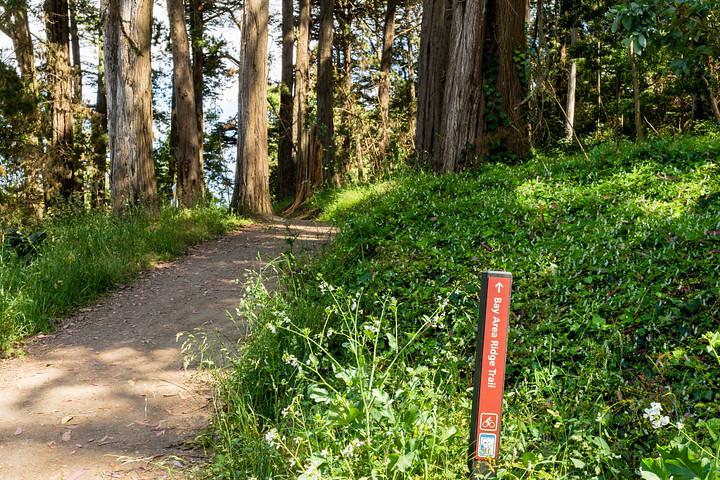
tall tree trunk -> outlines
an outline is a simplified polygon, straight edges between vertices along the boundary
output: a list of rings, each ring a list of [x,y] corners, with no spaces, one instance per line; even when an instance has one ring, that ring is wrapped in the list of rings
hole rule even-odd
[[[567,142],[571,142],[573,138],[575,126],[575,106],[576,90],[577,68],[577,61],[574,57],[569,60],[568,78],[567,95],[565,113],[565,139]],[[570,46],[571,50],[575,46],[577,38],[577,27],[572,26],[570,30]]]
[[[241,63],[238,120],[238,143],[235,188],[231,205],[233,211],[261,215],[272,215],[269,188],[268,144],[267,131],[267,59],[269,0],[245,0],[243,7],[243,27],[241,41]]]
[[[342,79],[340,83],[340,98],[344,99],[340,117],[340,135],[342,139],[341,147],[342,175],[347,178],[351,169],[353,135],[354,131],[352,127],[352,113],[354,105],[352,70],[353,65],[352,52],[352,14],[351,7],[348,3],[344,3],[342,8],[337,11],[339,25],[338,46],[342,60]],[[358,172],[359,181],[364,181],[363,175],[362,162],[360,162]]]
[[[449,16],[452,12],[452,0],[423,0],[423,13],[421,31],[421,40],[419,58],[419,76],[416,131],[415,144],[416,153],[421,164],[441,164],[440,149],[441,140],[443,103],[447,63],[449,58],[448,51],[448,33],[450,25]]]
[[[22,1],[6,2],[4,9],[4,14],[0,20],[0,28],[12,41],[15,57],[25,89],[34,98],[38,98],[38,91],[34,55],[34,51],[29,24],[27,3]],[[40,174],[43,170],[43,161],[38,132],[41,131],[39,110],[34,106],[28,120],[34,126],[27,142],[27,149],[21,153],[25,179],[23,191],[28,208],[39,219],[43,214],[44,201],[43,188]]]
[[[317,97],[317,136],[322,148],[322,158],[314,161],[313,187],[321,187],[323,180],[323,166],[327,169],[334,186],[340,186],[339,177],[335,163],[334,130],[334,102],[332,48],[333,44],[334,0],[320,0],[320,27],[318,44]]]
[[[634,41],[631,41],[629,48],[629,58],[631,66],[633,86],[634,115],[636,138],[638,140],[644,140],[644,130],[642,121],[641,106],[641,98],[639,74],[636,55],[634,49]]]
[[[181,205],[191,208],[202,202],[204,194],[203,190],[202,171],[200,160],[200,137],[198,133],[195,99],[189,44],[185,21],[185,6],[183,0],[167,0],[173,60],[173,94],[177,115],[177,147],[174,152],[177,169],[177,197]]]
[[[54,203],[60,198],[68,199],[81,188],[80,180],[77,176],[79,168],[76,161],[73,138],[72,81],[69,53],[70,32],[69,27],[69,10],[67,0],[45,0],[45,14],[47,45],[47,59],[52,107],[52,134],[49,152],[49,164],[46,170],[46,201]]]
[[[204,169],[204,150],[205,128],[203,104],[204,92],[204,75],[205,55],[204,48],[205,26],[204,11],[206,7],[205,0],[191,0],[190,28],[190,36],[192,47],[192,78],[197,124],[197,129],[199,153],[200,177],[201,187],[203,191],[205,190]]]
[[[293,96],[294,74],[293,70],[294,30],[294,12],[292,0],[282,0],[282,35],[281,90],[279,119],[280,123],[280,135],[278,147],[278,172],[277,176],[278,186],[278,196],[281,200],[294,194],[295,167],[293,161]]]
[[[483,79],[483,62],[487,0],[467,0],[454,3],[449,49],[442,53],[452,59],[448,67],[443,106],[441,156],[434,161],[435,170],[445,172],[452,172],[458,170],[478,153],[477,140],[482,137],[483,125],[483,106],[481,102]]]
[[[82,104],[82,68],[80,52],[80,44],[79,33],[77,23],[77,11],[76,0],[69,0],[69,11],[70,25],[71,41],[72,63],[73,85],[73,103],[78,106]]]
[[[524,30],[526,12],[529,7],[529,0],[495,0],[495,13],[494,20],[497,38],[499,71],[497,79],[497,87],[502,103],[502,110],[506,118],[501,122],[497,132],[498,139],[502,141],[505,151],[517,158],[522,158],[526,156],[529,150],[529,138],[528,127],[522,105],[527,88],[527,80],[524,75],[524,65],[516,61],[516,52],[525,52],[527,48]],[[490,135],[486,134],[485,142],[489,140]],[[485,37],[490,40],[495,37]]]
[[[414,63],[415,59],[415,55],[413,51],[413,43],[409,34],[406,37],[407,44],[406,57],[408,76],[408,96],[407,100],[409,105],[408,112],[408,130],[409,138],[414,139],[416,134],[416,120],[417,110],[416,87],[415,68]]]
[[[105,71],[103,54],[102,49],[102,33],[98,39],[99,53],[98,58],[96,103],[95,112],[92,118],[92,128],[91,141],[93,146],[94,166],[94,174],[91,191],[93,205],[97,208],[102,208],[105,204],[105,199],[106,183],[105,179],[107,168],[107,148],[108,144],[107,133],[107,105],[105,81]]]
[[[296,60],[295,91],[295,122],[297,138],[296,143],[296,178],[295,199],[289,211],[297,209],[312,193],[311,142],[315,142],[307,126],[307,97],[309,86],[309,51],[311,8],[310,0],[300,0],[299,7],[299,17],[298,38]]]
[[[157,189],[153,159],[151,85],[151,48],[152,0],[103,0],[105,42],[104,42],[108,115],[108,128],[111,157],[111,185],[113,210],[120,213],[130,206],[145,205],[153,209],[157,208]]]
[[[378,92],[378,99],[380,115],[380,153],[379,157],[381,161],[388,151],[390,143],[389,106],[390,100],[391,78],[391,74],[393,54],[392,49],[395,36],[395,17],[397,6],[397,0],[388,0],[386,9],[382,42],[382,48]]]

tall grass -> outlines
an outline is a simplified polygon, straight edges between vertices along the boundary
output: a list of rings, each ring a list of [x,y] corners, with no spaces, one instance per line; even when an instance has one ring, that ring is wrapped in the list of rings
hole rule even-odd
[[[139,210],[122,217],[100,212],[90,212],[53,219],[40,226],[49,235],[35,256],[27,260],[17,258],[13,251],[3,251],[0,257],[0,353],[7,353],[11,347],[24,337],[52,329],[54,319],[90,301],[102,293],[126,281],[156,261],[168,259],[183,253],[190,245],[219,235],[238,225],[239,221],[216,207],[192,210],[163,209],[158,217]]]

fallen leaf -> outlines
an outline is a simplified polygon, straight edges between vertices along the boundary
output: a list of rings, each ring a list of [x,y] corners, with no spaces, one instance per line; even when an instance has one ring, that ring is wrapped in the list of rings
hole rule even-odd
[[[17,427],[16,431],[15,431],[14,435],[17,436],[23,433],[23,429],[21,427]]]
[[[66,430],[62,435],[62,441],[66,442],[69,441],[72,435],[72,430]]]
[[[61,420],[61,424],[65,424],[72,420],[74,417],[71,415],[70,415],[63,417]]]
[[[57,446],[55,441],[51,441],[47,443],[47,446],[50,448],[56,448],[56,446]]]

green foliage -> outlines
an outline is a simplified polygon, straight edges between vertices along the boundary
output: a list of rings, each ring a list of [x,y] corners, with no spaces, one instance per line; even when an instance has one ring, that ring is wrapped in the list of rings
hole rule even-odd
[[[157,218],[139,210],[121,218],[98,212],[81,213],[49,220],[42,226],[48,238],[40,244],[39,238],[16,230],[3,240],[3,251],[0,257],[0,353],[7,353],[17,341],[29,335],[51,329],[53,319],[92,300],[100,294],[129,279],[158,260],[167,259],[183,253],[189,245],[218,235],[237,225],[238,221],[216,208],[189,210],[164,209]],[[17,239],[33,239],[34,258],[28,262],[17,248],[13,247]],[[5,247],[11,248],[12,252],[6,252]]]
[[[718,256],[720,249],[720,138],[712,135],[659,140],[642,144],[600,145],[584,156],[541,156],[521,166],[487,165],[477,172],[439,177],[416,172],[378,187],[334,194],[325,209],[341,230],[332,246],[311,263],[300,266],[290,254],[282,266],[280,292],[272,295],[258,285],[250,290],[243,314],[251,328],[231,376],[223,383],[224,406],[216,421],[214,478],[467,478],[466,456],[480,274],[488,269],[513,271],[514,281],[501,456],[496,475],[505,479],[624,479],[638,477],[642,461],[657,456],[656,449],[682,434],[687,446],[660,450],[665,466],[673,465],[670,456],[683,454],[689,470],[718,460],[707,426],[720,416],[720,367],[707,347],[719,348],[714,335],[720,315]],[[657,418],[648,414],[650,403],[656,403]]]

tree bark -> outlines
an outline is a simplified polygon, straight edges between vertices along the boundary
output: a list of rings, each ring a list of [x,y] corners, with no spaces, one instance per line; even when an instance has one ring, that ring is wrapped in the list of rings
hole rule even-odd
[[[107,130],[107,106],[105,80],[105,73],[104,60],[102,50],[102,33],[98,42],[99,46],[98,65],[97,74],[98,72],[95,113],[92,119],[92,127],[91,140],[93,147],[94,167],[94,175],[92,181],[91,195],[93,205],[97,208],[103,208],[105,204],[105,200],[106,182],[105,178],[107,170],[107,149],[108,145]]]
[[[294,74],[293,70],[294,30],[294,13],[292,0],[282,0],[282,31],[281,92],[279,117],[280,123],[280,135],[278,147],[278,172],[277,176],[278,186],[278,198],[283,199],[294,195],[295,167],[293,160],[293,96]]]
[[[195,96],[188,38],[185,21],[185,6],[183,0],[167,0],[167,7],[169,19],[173,61],[173,94],[177,117],[177,146],[174,150],[175,161],[177,168],[177,197],[180,204],[187,208],[192,208],[202,202],[204,194],[203,187],[198,128],[196,113]]]
[[[269,0],[245,0],[243,7],[243,29],[241,39],[241,58],[238,121],[238,143],[235,188],[231,205],[232,211],[260,215],[272,215],[272,210],[270,201],[269,184],[267,121],[267,59]]]
[[[715,92],[711,84],[706,75],[702,75],[703,82],[705,83],[708,93],[709,102],[711,106],[716,122],[720,123],[720,108],[718,104],[718,100]]]
[[[309,86],[309,52],[311,9],[310,0],[300,0],[299,7],[299,22],[296,61],[295,90],[295,122],[297,139],[296,140],[296,156],[297,160],[295,196],[293,204],[288,211],[295,211],[305,200],[311,196],[313,184],[312,145],[314,138],[307,126],[307,98]]]
[[[636,138],[638,140],[644,140],[644,130],[642,121],[641,106],[641,98],[639,74],[636,56],[634,49],[634,41],[631,40],[629,48],[629,58],[631,66],[633,86],[634,115]]]
[[[524,25],[529,4],[528,0],[495,0],[495,12],[494,21],[496,28],[499,70],[497,80],[497,90],[499,91],[505,118],[501,120],[497,133],[497,140],[502,141],[504,150],[518,159],[525,157],[529,150],[529,136],[528,127],[522,105],[527,87],[527,80],[524,75],[524,61],[516,59],[516,52],[524,53],[527,49]],[[488,142],[491,135],[486,135],[484,141]],[[487,39],[492,40],[492,36]]]
[[[69,26],[69,9],[67,0],[45,0],[45,15],[47,46],[47,66],[49,74],[50,92],[52,103],[52,113],[51,117],[52,133],[49,150],[48,165],[46,169],[46,185],[45,190],[46,202],[55,203],[61,198],[67,200],[76,192],[80,190],[82,180],[77,177],[79,168],[77,164],[74,149],[74,126],[72,106],[73,97],[72,90],[72,78],[69,54],[70,31]]]
[[[419,162],[424,165],[433,164],[441,164],[440,152],[442,115],[446,73],[448,58],[448,32],[450,28],[450,16],[452,12],[452,0],[423,0],[423,14],[421,30],[421,40],[419,58],[419,76],[415,146]]]
[[[434,161],[435,170],[443,172],[457,171],[473,157],[479,153],[477,141],[482,135],[483,127],[483,106],[481,102],[483,79],[483,60],[486,16],[486,0],[468,0],[454,3],[449,50],[443,54],[452,59],[448,67],[443,106],[441,156]]]
[[[391,74],[393,54],[392,49],[395,36],[395,17],[397,6],[397,0],[388,0],[386,9],[383,33],[378,92],[378,99],[380,115],[380,148],[379,157],[381,161],[387,153],[390,143],[389,106],[390,100],[391,78]]]
[[[572,142],[575,128],[575,106],[576,90],[577,68],[577,61],[575,58],[571,58],[569,63],[568,76],[568,82],[565,115],[565,140],[568,142]],[[571,27],[570,34],[570,46],[571,50],[575,46],[577,38],[577,27]]]
[[[333,67],[332,56],[334,13],[334,0],[320,0],[320,26],[318,44],[317,92],[317,123],[316,134],[322,148],[321,158],[314,160],[313,179],[313,187],[320,187],[323,182],[323,167],[326,168],[335,186],[340,184],[335,163],[334,130],[334,117]]]
[[[0,28],[12,41],[15,57],[25,89],[32,98],[38,99],[38,91],[34,55],[34,49],[30,32],[27,3],[23,1],[6,2],[0,24]],[[44,195],[41,174],[43,170],[43,160],[38,133],[30,133],[26,149],[22,154],[25,174],[24,193],[28,206],[36,217],[42,217],[44,210]],[[35,105],[28,120],[34,127],[33,132],[41,132],[38,107]]]
[[[345,3],[337,12],[339,26],[338,45],[342,60],[342,79],[340,83],[340,98],[344,99],[341,109],[339,134],[342,139],[341,147],[342,167],[342,174],[346,179],[351,171],[352,155],[352,148],[354,133],[352,126],[352,113],[354,105],[353,81],[352,76],[353,63],[352,54],[352,29],[353,14],[349,3]],[[357,159],[358,177],[360,182],[364,181],[364,172],[361,159]]]
[[[406,56],[408,76],[408,97],[407,99],[409,107],[408,112],[408,130],[409,138],[414,139],[416,134],[416,121],[417,109],[415,68],[414,63],[415,55],[413,51],[413,43],[408,33],[406,40],[407,44]]]
[[[71,41],[72,63],[73,87],[73,101],[75,105],[81,105],[83,101],[82,94],[82,68],[80,52],[80,42],[77,21],[77,15],[76,0],[69,0],[69,11],[70,25]]]
[[[204,76],[205,54],[204,49],[205,25],[204,12],[206,7],[205,0],[192,0],[191,4],[190,27],[190,39],[192,46],[192,69],[193,87],[197,124],[198,146],[199,150],[200,180],[203,192],[205,190],[204,167],[204,150],[205,128],[203,104],[204,92]]]
[[[137,204],[157,209],[157,192],[154,163],[153,162],[151,85],[151,46],[152,0],[103,0],[105,19],[104,25],[105,39],[104,43],[108,113],[108,128],[111,157],[111,185],[113,210],[119,213]]]

